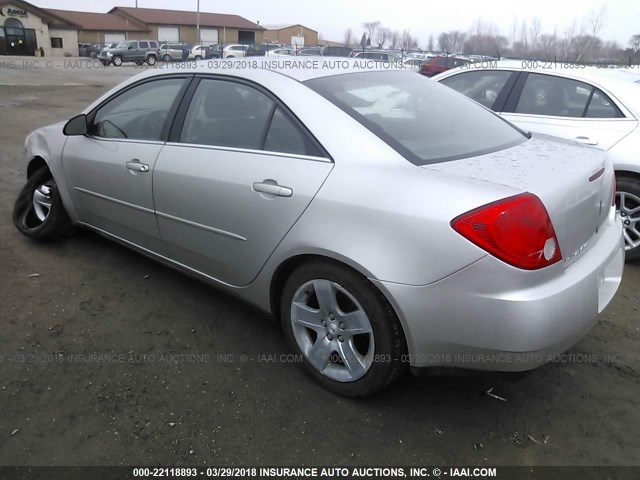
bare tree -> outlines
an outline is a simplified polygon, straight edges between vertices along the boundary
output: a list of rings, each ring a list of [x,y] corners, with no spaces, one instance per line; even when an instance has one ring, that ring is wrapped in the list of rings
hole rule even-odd
[[[634,52],[636,53],[640,52],[640,34],[635,34],[637,35],[633,35],[629,41],[629,45],[633,48]]]
[[[348,28],[344,33],[344,37],[343,42],[344,46],[348,47],[352,45],[354,41],[352,28]]]
[[[428,51],[432,51],[435,49],[434,38],[433,34],[430,34],[429,37],[427,48]]]
[[[589,16],[588,22],[590,27],[590,33],[592,37],[597,37],[604,26],[606,22],[606,14],[607,12],[605,4],[597,11],[592,11]]]
[[[400,45],[400,40],[401,34],[397,31],[395,30],[390,33],[389,40],[389,45],[391,49],[397,49]]]
[[[541,33],[542,27],[540,19],[538,17],[534,17],[532,21],[531,26],[529,30],[530,36],[530,48],[534,50],[537,46],[539,38]]]
[[[366,31],[369,44],[373,39],[378,28],[380,27],[381,23],[380,21],[369,21],[371,22],[366,22],[362,24],[363,27]]]
[[[387,40],[391,33],[389,28],[384,27],[380,26],[377,30],[376,35],[376,44],[378,48],[383,48]]]
[[[462,32],[458,31],[451,31],[449,32],[444,32],[440,35],[438,40],[440,49],[445,52],[450,53],[455,53],[463,51],[465,40],[466,35]]]

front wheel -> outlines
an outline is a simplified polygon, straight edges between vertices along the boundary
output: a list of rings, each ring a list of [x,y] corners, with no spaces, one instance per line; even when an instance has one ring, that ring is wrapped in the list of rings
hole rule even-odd
[[[392,307],[380,291],[364,277],[346,267],[331,263],[317,262],[305,265],[294,271],[285,284],[281,299],[281,320],[288,343],[301,356],[304,368],[314,379],[328,389],[338,394],[353,397],[370,395],[384,388],[397,379],[406,367],[403,356],[406,352],[406,343],[400,323]]]
[[[26,236],[37,240],[54,240],[70,233],[73,228],[70,218],[65,210],[56,184],[49,170],[45,167],[38,170],[30,177],[16,199],[13,212],[13,222],[17,229]]]
[[[163,57],[163,61],[167,63],[171,62],[172,59],[170,55],[166,54]]]
[[[640,259],[640,180],[636,178],[624,176],[617,177],[616,196],[616,208],[623,224],[625,244],[625,257],[627,261],[636,261]]]
[[[123,62],[122,57],[118,56],[114,56],[112,60],[113,65],[117,66],[121,66]]]
[[[199,55],[196,55],[194,58],[195,61],[199,61],[202,60],[203,57]]]

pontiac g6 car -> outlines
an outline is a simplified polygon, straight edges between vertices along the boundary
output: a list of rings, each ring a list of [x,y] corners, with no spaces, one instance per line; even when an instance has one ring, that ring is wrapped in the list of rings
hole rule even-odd
[[[111,90],[69,121],[36,130],[26,140],[27,182],[15,203],[14,224],[25,236],[44,241],[68,235],[74,227],[85,227],[195,275],[279,317],[291,348],[304,358],[304,367],[320,384],[343,395],[364,396],[386,387],[410,365],[415,368],[438,366],[504,370],[530,370],[569,348],[587,332],[619,287],[624,261],[622,225],[613,206],[615,177],[605,151],[546,136],[526,134],[463,95],[408,71],[361,71],[351,59],[340,69],[256,69],[210,70],[204,62],[193,71],[176,74],[165,70],[143,72]],[[518,352],[518,362],[501,360]]]

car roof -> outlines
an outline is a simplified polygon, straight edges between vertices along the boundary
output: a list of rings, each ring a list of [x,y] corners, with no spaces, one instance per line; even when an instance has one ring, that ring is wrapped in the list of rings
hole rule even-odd
[[[203,61],[196,62],[196,68],[190,69],[190,73],[211,73],[234,76],[243,77],[243,72],[250,71],[261,71],[278,73],[300,82],[317,78],[352,73],[361,73],[365,71],[406,71],[400,65],[396,66],[392,63],[372,60],[365,60],[354,58],[331,58],[315,56],[293,57],[285,59],[273,59],[255,60],[250,62],[243,58]],[[148,77],[155,76],[168,75],[176,72],[169,69],[151,69],[139,75]]]

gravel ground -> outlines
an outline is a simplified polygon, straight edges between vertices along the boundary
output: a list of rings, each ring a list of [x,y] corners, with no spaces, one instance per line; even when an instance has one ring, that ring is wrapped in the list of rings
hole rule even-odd
[[[640,465],[639,298],[640,265],[627,265],[622,287],[591,332],[570,351],[566,361],[549,364],[525,375],[444,376],[421,378],[408,376],[378,396],[362,400],[341,399],[319,388],[291,361],[279,327],[273,321],[223,293],[91,233],[81,231],[58,243],[41,245],[20,236],[11,223],[12,203],[24,180],[23,139],[31,130],[72,116],[100,94],[138,70],[131,67],[102,69],[76,68],[61,61],[35,69],[18,59],[0,59],[0,309],[3,327],[0,337],[0,465],[49,465],[222,464],[245,465],[282,464],[366,465],[370,464],[579,465]],[[505,402],[486,394],[490,389]]]

